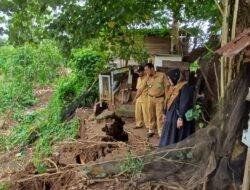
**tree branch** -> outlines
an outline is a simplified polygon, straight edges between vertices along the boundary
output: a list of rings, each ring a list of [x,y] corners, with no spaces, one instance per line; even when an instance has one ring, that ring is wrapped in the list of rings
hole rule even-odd
[[[206,76],[203,70],[201,68],[200,70],[202,75],[204,79],[209,92],[214,99],[215,96],[211,88]]]
[[[214,0],[214,1],[217,6],[217,7],[219,10],[221,14],[222,15],[223,15],[223,11],[221,7],[217,1],[218,0]]]

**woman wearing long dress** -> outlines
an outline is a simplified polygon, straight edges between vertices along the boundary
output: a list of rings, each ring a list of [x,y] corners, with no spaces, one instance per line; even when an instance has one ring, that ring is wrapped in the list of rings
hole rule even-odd
[[[160,140],[159,147],[163,147],[172,144],[176,143],[184,139],[193,133],[195,129],[194,121],[187,121],[185,118],[185,113],[193,107],[193,100],[194,92],[193,87],[189,86],[187,82],[182,80],[181,73],[179,69],[174,69],[167,72],[168,79],[171,85],[169,92],[165,110],[165,117],[164,126],[162,130],[162,134]]]

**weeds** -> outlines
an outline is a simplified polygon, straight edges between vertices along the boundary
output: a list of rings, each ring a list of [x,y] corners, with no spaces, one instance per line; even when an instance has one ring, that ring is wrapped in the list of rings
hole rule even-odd
[[[25,117],[23,115],[22,122],[17,126],[12,128],[11,133],[8,137],[2,138],[0,143],[4,145],[4,147],[8,150],[15,148],[19,148],[20,150],[27,147],[34,147],[33,161],[35,165],[40,167],[43,161],[43,159],[52,155],[52,146],[55,142],[70,139],[76,138],[78,130],[78,120],[74,119],[68,122],[60,123],[56,121],[51,121],[48,117],[48,113],[44,111],[39,112],[41,113],[36,113],[36,115],[29,115]]]

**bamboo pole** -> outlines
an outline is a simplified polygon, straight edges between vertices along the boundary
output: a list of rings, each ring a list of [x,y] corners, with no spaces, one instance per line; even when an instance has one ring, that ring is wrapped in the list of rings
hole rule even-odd
[[[232,24],[231,39],[232,41],[235,38],[236,34],[236,26],[238,13],[239,1],[240,0],[235,0],[234,8],[233,19]],[[227,87],[230,83],[232,79],[232,75],[233,71],[232,70],[232,66],[235,60],[232,57],[229,62],[228,74],[227,85]]]
[[[219,10],[221,14],[222,15],[223,15],[223,11],[217,0],[214,0],[216,5],[217,5],[217,7]]]
[[[225,45],[227,43],[228,39],[228,26],[229,8],[229,0],[224,0],[223,3],[223,20],[222,27],[221,42],[221,46]],[[220,84],[220,93],[222,99],[225,95],[225,66],[226,60],[224,56],[223,56],[220,61],[221,63],[221,67]]]
[[[238,13],[239,1],[240,0],[235,0],[234,9],[233,18],[232,27],[231,36],[231,40],[233,40],[235,38],[236,34],[236,26]]]

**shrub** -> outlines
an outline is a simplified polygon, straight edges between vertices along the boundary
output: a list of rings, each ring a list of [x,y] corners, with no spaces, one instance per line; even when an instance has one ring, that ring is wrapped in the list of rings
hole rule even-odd
[[[27,115],[23,115],[18,112],[13,117],[19,122],[18,126],[12,128],[11,134],[2,142],[8,150],[17,147],[21,148],[34,146],[34,155],[33,160],[40,172],[44,171],[44,164],[41,162],[52,153],[52,146],[55,142],[74,138],[77,136],[78,128],[78,122],[75,118],[67,122],[63,122],[60,118],[60,114],[69,104],[78,99],[79,95],[83,92],[94,82],[100,71],[105,68],[105,56],[100,53],[86,49],[82,49],[78,50],[75,50],[69,64],[72,68],[72,72],[69,76],[65,76],[55,81],[55,91],[51,100],[46,108]],[[13,71],[8,68],[6,75],[11,76],[10,85],[17,78],[12,74],[20,68],[21,73],[20,76],[20,81],[24,81],[31,86],[30,96],[26,99],[31,100],[33,96],[33,88],[35,84],[44,82],[44,79],[37,72],[43,71],[46,64],[53,64],[46,70],[49,72],[55,71],[57,69],[60,56],[57,57],[58,61],[52,61],[53,53],[49,53],[40,57],[41,69],[36,63],[38,54],[34,53],[31,45],[17,49],[11,62],[15,66]],[[27,92],[23,91],[19,94],[15,89],[13,95],[9,92],[15,88],[13,86],[5,92],[9,95],[9,99],[0,100],[1,101],[5,102],[6,108],[9,104],[13,106],[28,106],[23,102],[32,103],[31,102],[18,99],[16,104],[10,102],[22,93],[22,98],[26,98]],[[89,104],[98,94],[98,89],[96,85],[93,91],[89,93],[86,100],[79,100]],[[41,44],[35,52],[39,52],[44,53],[46,49],[49,49],[48,44]],[[25,87],[24,89],[28,90],[25,85],[17,81],[17,87]],[[53,79],[56,75],[47,75],[49,73],[43,73],[45,74]],[[37,68],[30,69],[33,65],[37,65]],[[35,78],[34,72],[39,78]],[[26,73],[29,68],[31,72]],[[24,77],[24,73],[29,75]]]
[[[51,117],[53,117],[58,120],[60,120],[62,113],[71,102],[82,101],[77,103],[82,106],[90,106],[98,96],[98,85],[94,86],[92,91],[88,95],[86,99],[82,100],[78,100],[79,95],[92,85],[93,82],[97,79],[98,75],[106,66],[105,61],[106,56],[94,50],[88,49],[78,49],[73,51],[72,57],[69,64],[72,68],[72,72],[70,76],[61,79],[57,81],[57,84],[55,92],[49,106],[50,108]]]
[[[139,158],[133,155],[132,154],[129,150],[125,158],[125,159],[121,165],[121,170],[124,172],[126,172],[132,175],[133,176],[139,173],[141,173],[142,170],[144,166],[144,161]]]
[[[15,109],[22,109],[35,103],[36,101],[34,94],[34,87],[37,85],[44,85],[52,82],[58,76],[57,71],[63,60],[57,47],[55,43],[51,41],[42,41],[38,46],[34,46],[30,44],[28,44],[14,48],[13,46],[4,46],[0,47],[0,68],[1,72],[0,85],[0,112],[3,112],[8,109],[14,110]]]
[[[35,65],[37,69],[36,71],[38,71],[36,73],[38,80],[37,82],[44,84],[52,82],[58,75],[57,69],[62,65],[63,61],[62,56],[58,48],[57,49],[57,45],[55,42],[47,40],[43,40],[38,47],[36,54],[36,59],[37,61]]]
[[[13,46],[9,45],[4,45],[6,46],[0,46],[0,69],[2,69],[5,67],[3,66],[7,64],[6,62],[12,57],[16,50]]]

